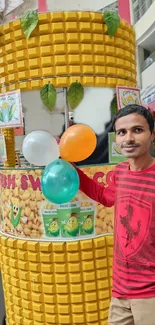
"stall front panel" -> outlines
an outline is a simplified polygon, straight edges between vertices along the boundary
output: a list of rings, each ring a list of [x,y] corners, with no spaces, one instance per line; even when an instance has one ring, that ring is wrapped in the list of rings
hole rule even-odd
[[[90,199],[83,193],[79,191],[70,203],[56,205],[46,200],[42,193],[41,186],[41,176],[43,172],[43,169],[33,168],[35,169],[1,169],[0,172],[1,198],[0,219],[1,217],[1,232],[20,238],[47,240],[68,240],[71,238],[79,238],[77,239],[87,238],[101,234],[113,232],[113,208],[106,208]],[[83,171],[89,176],[97,182],[106,185],[110,184],[112,175],[113,173],[114,165],[104,165],[102,166],[96,166],[84,167]]]

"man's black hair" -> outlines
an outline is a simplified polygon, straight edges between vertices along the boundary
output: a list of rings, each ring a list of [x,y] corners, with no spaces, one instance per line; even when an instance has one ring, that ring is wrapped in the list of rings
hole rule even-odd
[[[132,114],[138,114],[142,116],[146,119],[147,123],[148,123],[151,134],[153,133],[154,127],[154,121],[152,116],[149,110],[142,106],[134,104],[126,106],[124,108],[120,109],[116,115],[114,116],[113,123],[113,128],[115,132],[115,124],[118,119],[125,116]]]

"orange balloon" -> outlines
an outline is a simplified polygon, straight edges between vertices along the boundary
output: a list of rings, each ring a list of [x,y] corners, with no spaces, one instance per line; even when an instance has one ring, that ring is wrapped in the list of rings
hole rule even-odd
[[[78,162],[84,160],[90,156],[94,151],[96,147],[97,141],[96,136],[92,129],[88,126],[86,125],[78,124],[76,125],[70,126],[64,133],[61,138],[59,146],[60,150],[60,155],[62,159],[72,162]]]

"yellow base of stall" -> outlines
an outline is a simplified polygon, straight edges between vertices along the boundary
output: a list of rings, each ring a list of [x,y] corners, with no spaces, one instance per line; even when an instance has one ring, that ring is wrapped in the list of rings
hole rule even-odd
[[[1,267],[6,305],[7,325],[50,325],[54,324],[61,325],[75,325],[79,324],[84,325],[107,325],[108,312],[111,293],[111,287],[113,244],[113,235],[104,235],[91,239],[77,241],[61,242],[41,242],[21,239],[17,239],[2,235],[0,240],[1,242]]]

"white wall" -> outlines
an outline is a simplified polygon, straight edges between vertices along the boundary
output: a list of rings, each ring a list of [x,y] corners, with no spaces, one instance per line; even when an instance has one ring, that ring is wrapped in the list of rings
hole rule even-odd
[[[116,1],[117,0],[47,0],[47,11],[97,11],[101,9],[106,6],[110,5]],[[9,15],[5,17],[5,21],[4,22],[6,23],[11,20],[12,20],[12,14],[14,14],[16,18],[20,18],[24,13],[30,10],[34,10],[38,8],[38,1],[36,0],[30,0],[28,1],[24,1],[23,4],[16,9]]]
[[[143,89],[152,84],[153,83],[155,83],[155,63],[151,64],[148,68],[143,71],[141,75],[142,81],[142,89]]]
[[[49,113],[44,106],[40,98],[40,91],[32,91],[30,92],[22,92],[22,103],[25,120],[25,133],[27,134],[34,130],[38,130],[40,129],[45,130],[51,133],[52,135],[57,136],[61,134],[64,123],[64,116],[59,111],[64,111],[65,103],[65,98],[62,92],[59,93],[57,102],[56,107],[57,108],[54,113]],[[116,90],[115,89],[95,87],[86,87],[85,90],[84,97],[82,101],[78,107],[74,110],[75,122],[78,123],[83,123],[88,125],[98,134],[104,132],[105,124],[110,121],[110,104],[113,98],[113,95]],[[23,139],[24,137],[16,136],[16,149],[21,150]]]
[[[58,92],[57,96],[56,109],[54,113],[50,113],[45,107],[40,98],[40,91],[33,91],[23,92],[21,93],[22,105],[25,121],[25,134],[27,134],[34,130],[38,130],[40,129],[45,130],[51,132],[54,136],[58,136],[62,131],[62,130],[64,123],[64,118],[62,114],[59,113],[64,110],[64,95],[61,88],[56,91]],[[16,136],[16,150],[21,150],[22,144],[24,137],[22,136]]]
[[[117,0],[47,0],[47,6],[49,11],[71,11],[76,10],[74,11],[80,10],[85,11],[97,11],[106,6],[111,4]]]
[[[29,1],[24,1],[20,6],[15,9],[16,10],[11,11],[11,13],[5,17],[4,22],[5,23],[6,23],[13,19],[12,17],[15,16],[15,18],[21,17],[23,14],[31,10],[36,10],[38,7],[38,0],[27,0]],[[15,7],[16,5],[16,0],[13,0],[9,2],[10,4],[10,8],[11,6],[11,2],[13,3],[12,7]],[[9,7],[9,3],[7,7],[8,9]],[[20,3],[17,1],[18,2],[17,5]]]
[[[43,103],[40,98],[40,91],[35,91],[23,92],[22,95],[22,100],[23,110],[25,118],[25,125],[26,133],[28,133],[32,131],[37,129],[41,129],[49,131],[55,136],[57,136],[60,132],[61,134],[62,127],[64,120],[59,112],[64,110],[64,106],[63,93],[59,92],[57,96],[56,109],[56,113],[54,114],[50,113],[45,107]]]
[[[135,25],[136,39],[138,43],[138,45],[147,38],[148,38],[151,33],[152,33],[152,28],[151,28],[155,21],[155,0],[146,12],[141,18]]]

